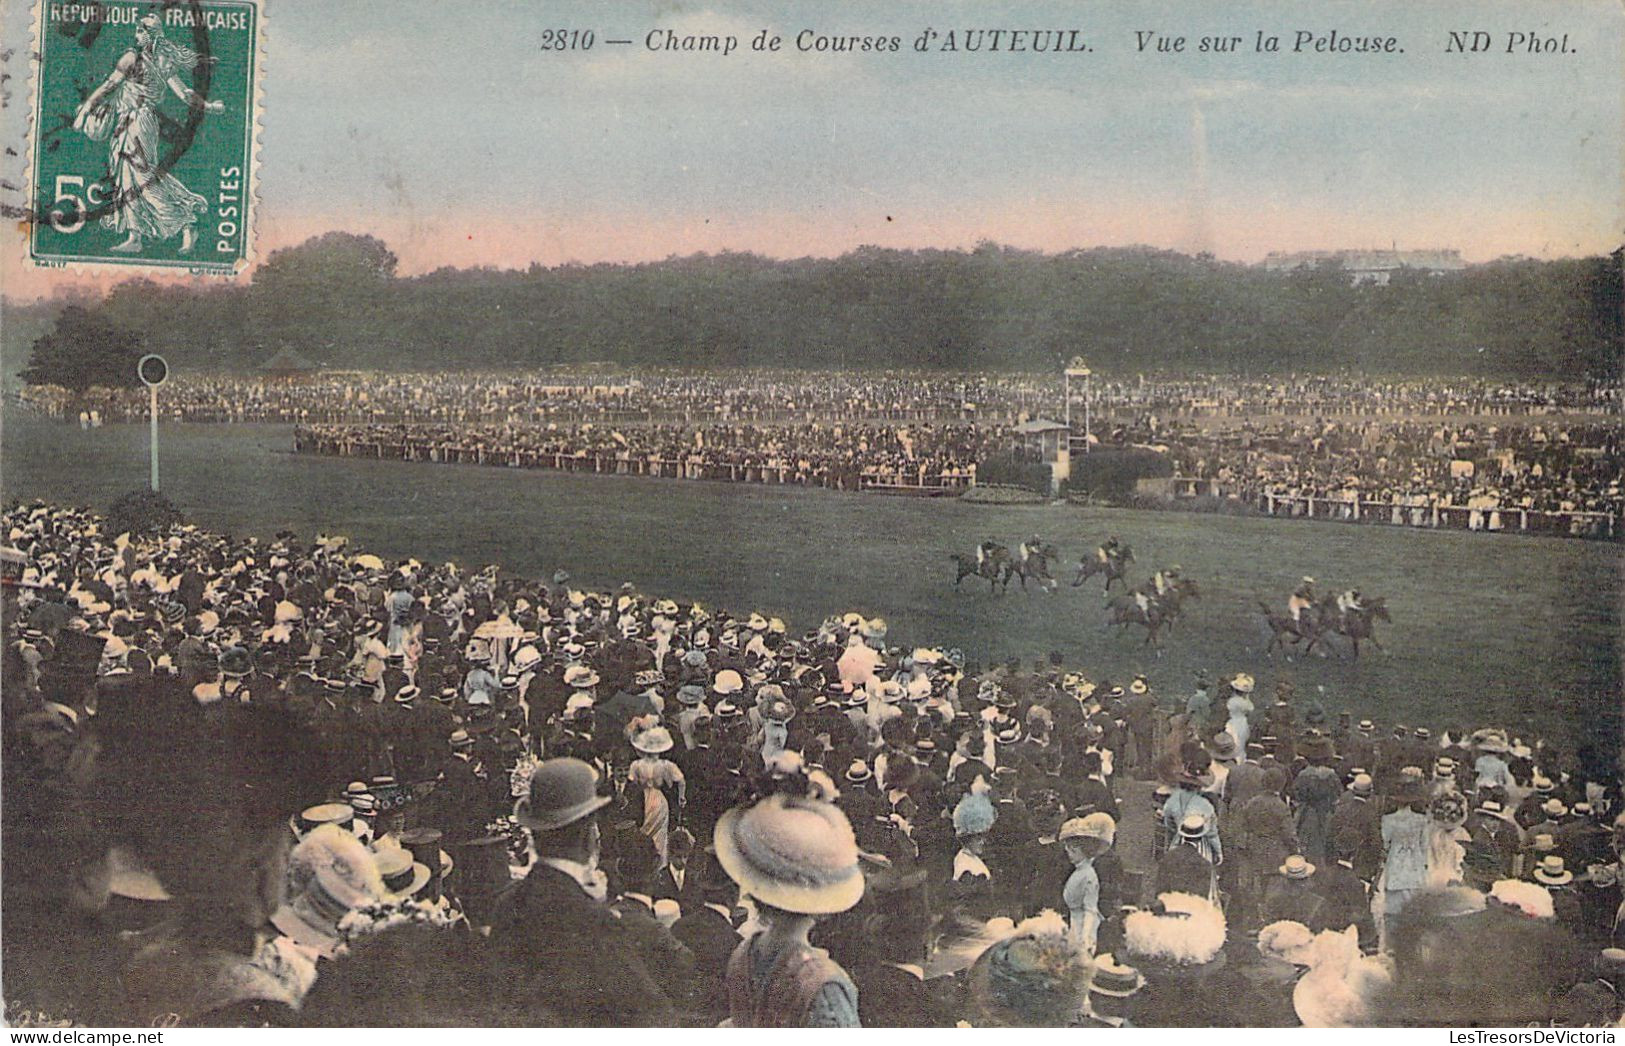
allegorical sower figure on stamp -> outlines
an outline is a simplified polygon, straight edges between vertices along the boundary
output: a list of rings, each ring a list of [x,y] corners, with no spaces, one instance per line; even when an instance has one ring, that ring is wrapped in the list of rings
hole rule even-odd
[[[182,236],[180,251],[187,254],[194,245],[198,215],[208,211],[209,202],[159,166],[160,122],[158,108],[166,87],[188,105],[212,113],[224,112],[224,102],[206,99],[181,80],[180,72],[193,70],[202,59],[199,54],[166,38],[156,12],[142,17],[135,30],[135,46],[122,54],[108,78],[80,104],[72,126],[94,140],[110,141],[110,172],[116,193],[111,211],[100,219],[103,227],[125,232],[127,237],[111,250],[127,253],[141,252],[145,239],[168,240],[178,233]]]

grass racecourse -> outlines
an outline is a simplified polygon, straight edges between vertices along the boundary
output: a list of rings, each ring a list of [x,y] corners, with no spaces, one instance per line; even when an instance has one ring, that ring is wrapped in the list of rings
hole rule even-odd
[[[1188,693],[1195,670],[1256,675],[1263,705],[1279,678],[1290,678],[1301,693],[1320,691],[1328,711],[1412,725],[1505,724],[1568,740],[1617,747],[1621,730],[1620,547],[1608,544],[1506,535],[1418,532],[1382,527],[1058,506],[998,507],[786,488],[294,456],[286,426],[164,426],[161,487],[200,525],[237,534],[340,532],[384,556],[491,563],[535,577],[566,568],[580,584],[608,589],[628,579],[648,593],[783,616],[797,633],[849,608],[887,618],[896,644],[960,646],[974,662],[1060,651],[1098,680],[1144,672],[1159,692]],[[85,431],[8,410],[1,439],[5,498],[42,498],[103,509],[115,496],[147,482],[146,427],[135,425]],[[1136,549],[1135,581],[1157,567],[1178,563],[1203,589],[1159,654],[1142,644],[1143,630],[1107,630],[1098,577],[1079,589],[1068,587],[1076,560],[1112,533]],[[1364,649],[1356,662],[1340,639],[1329,657],[1266,656],[1268,635],[1256,601],[1282,607],[1300,575],[1317,577],[1322,592],[1353,586],[1387,599],[1394,621],[1378,626],[1385,652]],[[1053,595],[1014,587],[996,596],[970,578],[956,591],[949,556],[992,536],[1012,546],[1035,531],[1058,546],[1066,558],[1063,587]]]

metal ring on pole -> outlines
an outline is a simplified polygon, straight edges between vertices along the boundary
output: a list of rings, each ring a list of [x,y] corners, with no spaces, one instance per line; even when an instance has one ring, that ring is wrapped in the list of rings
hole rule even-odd
[[[165,383],[169,375],[169,367],[166,360],[159,354],[147,354],[140,358],[137,365],[137,376],[147,387],[155,389]]]

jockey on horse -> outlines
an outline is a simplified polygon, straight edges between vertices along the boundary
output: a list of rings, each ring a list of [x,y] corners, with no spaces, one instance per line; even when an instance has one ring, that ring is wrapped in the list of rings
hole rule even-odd
[[[988,561],[996,559],[999,552],[1007,552],[1007,548],[994,539],[990,538],[978,545],[976,552],[976,559],[979,573],[983,573]]]
[[[1287,606],[1289,614],[1295,626],[1301,629],[1304,623],[1301,615],[1303,611],[1313,608],[1317,600],[1314,590],[1315,579],[1304,575],[1299,586],[1289,598]]]
[[[1127,585],[1126,576],[1127,564],[1133,561],[1133,552],[1129,546],[1120,542],[1116,536],[1112,536],[1095,550],[1094,561],[1086,559],[1080,561],[1077,577],[1073,582],[1074,587],[1080,586],[1087,578],[1099,573],[1106,574],[1106,591],[1109,592],[1111,584],[1114,580],[1122,580]]]
[[[1058,583],[1049,574],[1049,559],[1057,554],[1054,548],[1046,543],[1039,535],[1035,534],[1019,545],[1019,559],[1015,569],[1024,589],[1028,576],[1040,581],[1046,591],[1052,590]]]
[[[1179,583],[1181,569],[1177,564],[1154,573],[1151,579],[1133,590],[1135,600],[1143,612],[1148,612],[1154,602],[1160,611],[1164,611],[1172,593]]]

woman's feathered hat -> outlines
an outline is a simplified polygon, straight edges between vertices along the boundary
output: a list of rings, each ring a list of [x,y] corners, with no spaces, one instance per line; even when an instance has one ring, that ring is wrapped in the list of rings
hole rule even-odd
[[[864,882],[856,840],[846,816],[830,803],[776,793],[749,807],[736,807],[723,815],[716,826],[714,840],[718,859],[725,871],[745,892],[765,904],[797,914],[831,914],[852,908],[864,894]]]

